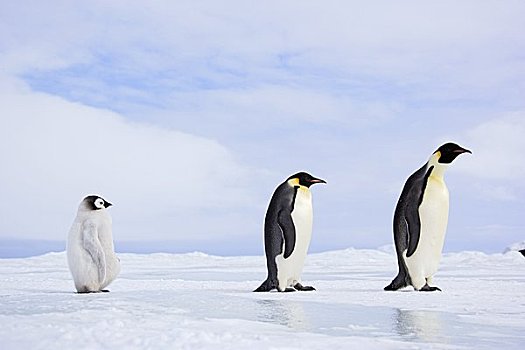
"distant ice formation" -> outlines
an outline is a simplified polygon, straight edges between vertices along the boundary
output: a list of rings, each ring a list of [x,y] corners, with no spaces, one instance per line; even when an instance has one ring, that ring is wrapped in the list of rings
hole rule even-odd
[[[507,253],[513,251],[517,251],[521,253],[521,254],[525,256],[525,241],[520,241],[522,242],[518,242],[511,245],[506,248],[505,249],[503,253]]]

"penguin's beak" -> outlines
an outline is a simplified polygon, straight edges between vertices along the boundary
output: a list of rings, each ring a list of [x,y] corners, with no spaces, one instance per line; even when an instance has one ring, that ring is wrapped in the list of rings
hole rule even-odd
[[[309,181],[309,182],[313,184],[318,183],[325,183],[326,185],[326,181],[321,179],[315,178],[314,178]]]
[[[454,150],[453,153],[457,153],[460,154],[464,153],[468,153],[472,154],[472,152],[471,151],[467,149],[462,148],[460,149]]]
[[[106,201],[105,204],[105,208],[107,208],[113,205],[112,203]]]

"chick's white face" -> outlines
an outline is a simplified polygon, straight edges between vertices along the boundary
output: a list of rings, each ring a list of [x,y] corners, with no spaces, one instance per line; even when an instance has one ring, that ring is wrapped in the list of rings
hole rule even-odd
[[[105,208],[105,203],[103,199],[101,198],[97,198],[94,202],[94,206],[98,209],[102,209]]]

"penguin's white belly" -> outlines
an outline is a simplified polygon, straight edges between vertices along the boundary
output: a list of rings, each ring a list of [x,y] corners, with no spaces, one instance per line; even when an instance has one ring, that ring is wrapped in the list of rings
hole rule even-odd
[[[111,230],[111,222],[98,225],[98,236],[105,258],[105,263],[106,278],[101,284],[99,281],[98,268],[91,255],[84,247],[82,232],[82,226],[80,222],[75,222],[70,231],[68,239],[67,250],[68,264],[74,280],[77,289],[87,287],[87,289],[94,291],[99,290],[104,288],[116,278],[120,271],[120,262],[114,251]]]
[[[282,253],[276,258],[277,265],[279,285],[281,289],[292,286],[299,282],[302,272],[305,260],[311,239],[313,218],[311,192],[307,189],[300,188],[297,191],[294,208],[291,214],[296,233],[296,239],[294,249],[291,255],[285,260]]]
[[[75,223],[71,229],[68,240],[67,249],[68,264],[74,280],[77,290],[82,287],[86,287],[90,290],[98,290],[100,286],[98,280],[98,270],[91,256],[83,247],[81,227],[81,223]]]
[[[422,279],[432,277],[437,271],[441,257],[448,222],[449,204],[449,194],[446,186],[442,179],[438,179],[431,176],[428,180],[423,200],[419,208],[420,225],[420,235],[417,247],[413,255],[405,259],[414,286],[418,289],[422,287],[426,282]]]

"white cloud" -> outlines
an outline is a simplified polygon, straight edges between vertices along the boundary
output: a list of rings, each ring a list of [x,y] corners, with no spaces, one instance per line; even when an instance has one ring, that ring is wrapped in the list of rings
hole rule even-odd
[[[525,177],[525,162],[523,162],[523,157],[525,150],[525,112],[520,111],[498,118],[485,122],[465,132],[463,137],[465,145],[473,150],[473,155],[460,164],[458,164],[458,168],[462,171],[476,178],[495,180],[506,180],[514,184],[518,179],[520,183]]]
[[[511,202],[522,201],[525,188],[523,181],[525,177],[525,164],[522,160],[525,152],[525,140],[523,136],[525,132],[525,112],[519,111],[517,112],[509,113],[501,117],[492,119],[464,131],[456,139],[460,140],[464,146],[472,150],[473,154],[462,159],[454,165],[454,171],[465,175],[474,191],[474,196],[485,201]]]
[[[170,95],[170,102],[166,109],[181,116],[196,114],[207,120],[227,122],[242,120],[249,122],[249,126],[264,129],[276,127],[298,126],[302,123],[337,125],[355,127],[378,125],[394,116],[401,107],[393,103],[376,101],[363,103],[348,96],[342,96],[321,90],[312,90],[301,87],[295,87],[275,85],[266,85],[253,88],[212,90],[180,92]],[[243,129],[241,124],[238,129]]]
[[[433,96],[438,92],[448,98],[477,89],[479,95],[489,87],[503,82],[519,72],[522,45],[521,34],[525,28],[520,16],[524,6],[521,1],[508,1],[504,7],[497,2],[449,1],[437,3],[373,1],[365,4],[334,1],[321,6],[298,1],[257,4],[234,1],[224,3],[158,1],[153,4],[131,6],[125,2],[61,3],[59,7],[36,2],[29,6],[21,2],[6,5],[0,23],[3,51],[2,66],[17,72],[40,69],[56,69],[83,63],[102,64],[125,73],[136,73],[145,78],[152,74],[173,72],[182,78],[201,77],[222,79],[230,73],[236,74],[246,83],[271,83],[288,69],[315,78],[330,75],[332,79],[350,80],[369,89],[367,78],[380,78],[397,88],[410,86],[424,96]],[[430,82],[438,89],[417,88]]]
[[[57,7],[37,2],[28,6],[22,2],[6,5],[0,16],[0,47],[5,54],[0,57],[0,65],[10,72],[30,79],[43,73],[36,83],[36,90],[49,91],[49,85],[68,99],[121,112],[128,117],[153,105],[173,116],[188,118],[189,113],[197,112],[220,129],[221,123],[231,129],[228,121],[241,117],[255,124],[263,118],[266,125],[274,126],[287,121],[335,121],[347,126],[383,123],[413,105],[419,106],[432,101],[442,107],[451,101],[495,98],[499,101],[522,101],[514,86],[523,80],[521,34],[525,29],[519,14],[524,5],[518,1],[509,1],[505,7],[496,2],[447,1],[436,4],[407,1],[396,2],[376,1],[364,4],[335,1],[320,6],[299,1],[250,4],[240,1],[230,1],[226,3],[159,1],[142,6],[119,2],[62,3]]]
[[[0,93],[0,101],[4,111],[0,119],[0,161],[2,168],[0,179],[3,188],[0,209],[2,213],[0,232],[7,236],[53,239],[65,238],[64,230],[70,223],[82,196],[98,192],[117,204],[111,210],[120,218],[115,222],[122,228],[119,239],[174,239],[186,235],[205,235],[213,228],[220,232],[225,227],[213,227],[222,218],[213,216],[206,222],[190,222],[209,210],[216,209],[222,213],[235,206],[251,206],[247,183],[257,180],[257,174],[239,165],[226,148],[214,141],[141,123],[131,123],[115,113],[68,102],[53,96],[12,89]]]

